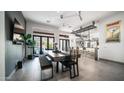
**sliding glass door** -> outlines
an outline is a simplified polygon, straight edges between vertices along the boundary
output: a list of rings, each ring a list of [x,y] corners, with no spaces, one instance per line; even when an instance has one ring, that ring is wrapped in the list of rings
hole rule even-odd
[[[36,44],[34,48],[34,54],[38,54],[36,55],[40,54],[40,48],[41,50],[40,42],[41,44],[40,40],[40,37],[39,36],[35,36],[34,39],[36,42]]]
[[[51,50],[55,47],[53,47],[54,43],[54,39],[55,38],[49,37],[48,41],[49,40],[48,46],[49,50]]]
[[[52,50],[53,48],[54,41],[54,37],[42,36],[37,36],[35,35],[33,36],[35,41],[36,41],[36,44],[34,48],[34,54],[42,54],[44,50]]]
[[[60,39],[59,42],[59,49],[62,51],[68,51],[70,46],[70,41],[67,39]]]
[[[48,49],[47,44],[48,46],[48,42],[47,37],[41,37],[42,39],[42,45],[41,43],[42,47],[42,50],[47,50]]]

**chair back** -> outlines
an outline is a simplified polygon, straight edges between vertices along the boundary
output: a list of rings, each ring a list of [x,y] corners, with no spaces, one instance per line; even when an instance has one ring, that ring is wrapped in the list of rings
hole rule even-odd
[[[78,62],[79,54],[79,47],[75,48],[77,49],[72,48],[70,51],[70,55],[72,60],[76,62]]]
[[[76,62],[78,62],[79,54],[79,47],[77,47],[75,51],[76,51]]]
[[[70,55],[72,60],[74,61],[75,59],[75,51],[73,47],[72,48],[70,51]]]

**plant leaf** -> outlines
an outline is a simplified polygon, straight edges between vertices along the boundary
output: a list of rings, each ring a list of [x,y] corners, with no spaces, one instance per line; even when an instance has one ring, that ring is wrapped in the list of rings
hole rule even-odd
[[[31,34],[27,34],[26,38],[29,39],[31,39],[32,35],[31,37]]]

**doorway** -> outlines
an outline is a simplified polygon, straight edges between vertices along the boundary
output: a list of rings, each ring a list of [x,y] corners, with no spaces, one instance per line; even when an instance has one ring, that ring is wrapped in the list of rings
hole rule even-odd
[[[55,37],[43,36],[34,35],[33,38],[35,40],[36,44],[33,50],[33,53],[36,55],[43,54],[43,51],[46,50],[53,50],[54,38]]]

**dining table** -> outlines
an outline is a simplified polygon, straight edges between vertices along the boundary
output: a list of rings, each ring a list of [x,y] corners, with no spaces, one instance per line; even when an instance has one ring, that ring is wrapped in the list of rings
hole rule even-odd
[[[52,59],[52,61],[56,62],[56,73],[60,72],[59,71],[59,62],[63,60],[65,56],[69,55],[69,52],[65,51],[63,51],[59,52],[61,51],[55,52],[52,50],[45,50],[45,54]]]

